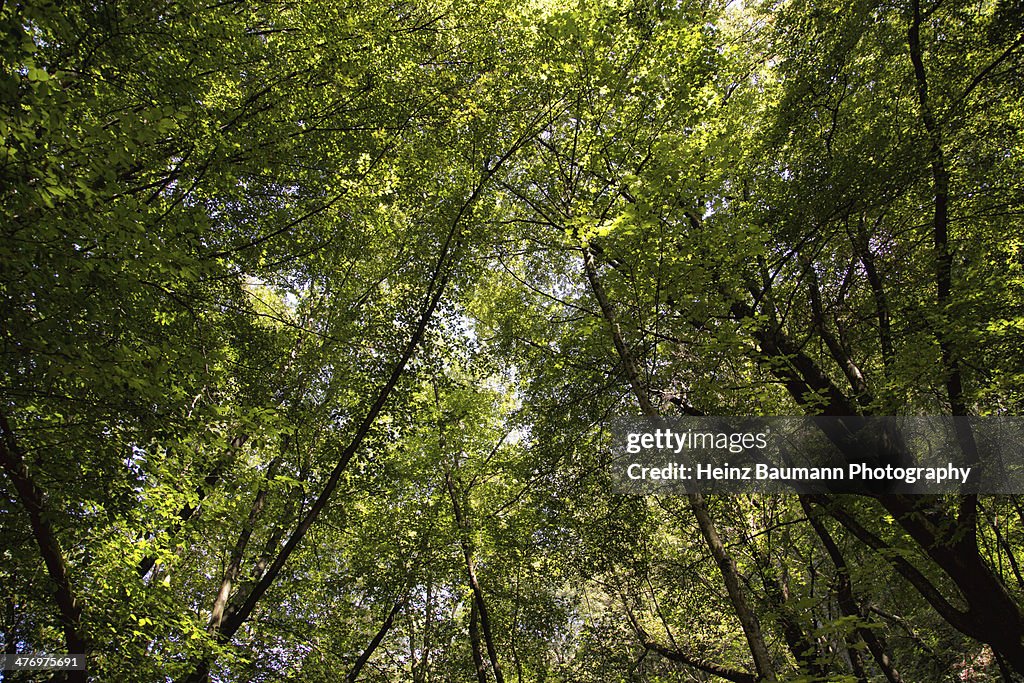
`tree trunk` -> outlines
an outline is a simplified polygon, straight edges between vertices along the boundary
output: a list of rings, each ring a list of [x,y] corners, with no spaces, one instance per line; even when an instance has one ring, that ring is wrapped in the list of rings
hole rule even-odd
[[[687,496],[699,528],[723,577],[729,597],[748,643],[759,680],[775,681],[774,668],[756,615],[746,597],[736,565],[722,542],[716,527],[707,510],[704,498],[698,491]],[[628,381],[644,415],[651,417],[659,417],[659,411],[653,406],[640,376],[629,348],[622,335],[612,307],[600,282],[592,251],[589,247],[584,247],[583,254],[584,268],[589,282],[611,334],[613,343],[625,370]]]
[[[62,625],[67,653],[87,655],[90,649],[88,640],[81,623],[82,609],[74,590],[63,550],[50,522],[51,514],[46,505],[45,494],[32,477],[12,430],[5,416],[0,416],[0,464],[13,483],[19,501],[27,513],[32,533],[41,553],[49,577],[55,588],[54,598]],[[86,671],[68,671],[66,679],[75,683],[86,681]]]
[[[265,483],[257,493],[247,519],[240,533],[223,576],[221,584],[213,605],[208,631],[215,634],[220,628],[233,583],[238,579],[244,555],[256,523],[260,516],[265,505],[268,489]],[[266,480],[272,480],[279,460],[275,458],[269,465],[266,474]]]
[[[800,501],[808,520],[818,536],[838,573],[837,601],[844,616],[858,618],[858,623],[855,632],[866,645],[877,665],[890,683],[903,683],[901,678],[890,657],[884,640],[876,634],[875,629],[860,625],[859,620],[865,619],[865,615],[857,603],[853,593],[849,568],[838,546],[819,517],[818,512],[812,508],[808,499],[804,496],[800,496]]]
[[[496,683],[505,683],[498,658],[492,631],[490,619],[483,592],[478,579],[476,571],[474,552],[469,521],[459,501],[458,492],[452,473],[448,472],[446,476],[446,484],[453,507],[454,513],[459,531],[460,544],[463,554],[468,577],[484,638],[486,648]]]
[[[357,679],[361,671],[380,644],[392,626],[395,618],[398,613],[407,601],[407,597],[403,597],[398,600],[390,611],[379,629],[373,638],[354,663],[352,668],[345,678],[345,683],[354,683]]]
[[[475,672],[478,683],[487,683],[486,670],[486,666],[482,654],[479,627],[479,617],[476,599],[474,594],[471,600],[471,607],[469,631],[472,655],[474,663]]]

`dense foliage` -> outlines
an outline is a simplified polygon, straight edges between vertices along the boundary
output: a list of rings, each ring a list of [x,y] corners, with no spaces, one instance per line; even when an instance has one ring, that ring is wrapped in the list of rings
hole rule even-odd
[[[1018,496],[625,496],[608,479],[607,423],[613,415],[1017,415],[1024,403],[1024,12],[1019,0],[782,1],[776,4],[589,0],[580,3],[263,1],[97,2],[0,2],[0,344],[0,639],[6,652],[87,653],[89,680],[170,681],[886,681],[1018,681],[1024,674],[1024,511]],[[4,681],[50,680],[39,672],[3,672]]]

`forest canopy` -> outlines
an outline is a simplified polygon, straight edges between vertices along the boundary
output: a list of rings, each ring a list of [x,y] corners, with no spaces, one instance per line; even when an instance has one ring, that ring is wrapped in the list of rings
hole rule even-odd
[[[772,494],[655,496],[624,493],[610,479],[609,422],[617,416],[1018,416],[1024,404],[1024,10],[1020,0],[873,0],[496,2],[270,0],[93,2],[0,2],[0,608],[4,654],[84,654],[88,671],[3,671],[6,681],[623,681],[979,682],[1024,680],[1024,502],[1018,495]],[[976,435],[958,427],[956,443],[969,456]]]

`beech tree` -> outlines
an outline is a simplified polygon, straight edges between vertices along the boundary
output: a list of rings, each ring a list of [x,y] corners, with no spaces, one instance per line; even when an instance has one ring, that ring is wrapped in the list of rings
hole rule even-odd
[[[68,680],[691,681],[1012,681],[1024,675],[1024,513],[1016,496],[782,495],[627,496],[611,480],[608,424],[615,415],[1015,415],[1022,399],[1021,172],[1024,28],[1015,2],[670,3],[642,0],[593,0],[577,4],[272,2],[6,3],[0,7],[2,55],[0,493],[0,634],[6,654],[85,654],[88,670],[57,673]],[[4,671],[4,680],[43,680],[50,672]],[[960,428],[956,441],[969,456],[976,435]]]

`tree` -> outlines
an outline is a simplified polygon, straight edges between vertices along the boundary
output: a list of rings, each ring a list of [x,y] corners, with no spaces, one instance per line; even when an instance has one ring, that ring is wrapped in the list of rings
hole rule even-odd
[[[1013,496],[640,496],[623,494],[610,479],[607,426],[612,415],[824,414],[845,418],[892,414],[1013,415],[1021,398],[1020,124],[1022,28],[1014,2],[675,4],[644,0],[589,0],[570,7],[541,4],[299,2],[90,4],[9,3],[0,8],[3,86],[0,462],[2,636],[6,652],[87,652],[90,678],[197,680],[812,680],[1012,680],[1024,671],[1021,551],[1024,513]],[[956,438],[969,456],[976,435],[962,428]]]

